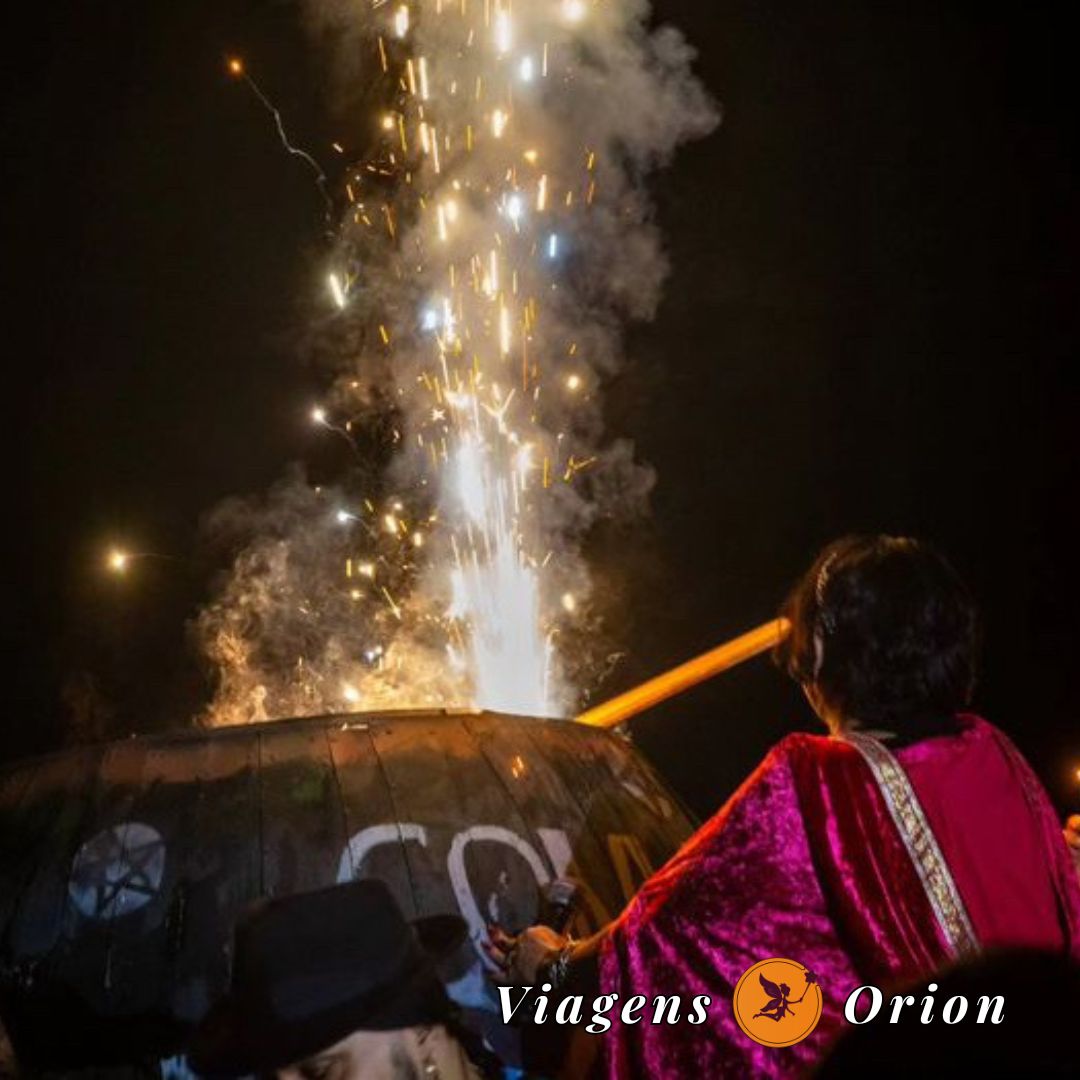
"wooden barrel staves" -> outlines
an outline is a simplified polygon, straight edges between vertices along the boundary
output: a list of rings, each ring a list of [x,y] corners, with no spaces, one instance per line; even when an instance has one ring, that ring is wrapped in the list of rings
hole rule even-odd
[[[408,917],[458,911],[468,922],[472,938],[443,972],[452,995],[509,1061],[516,1057],[512,1034],[503,1029],[478,942],[489,920],[513,930],[537,921],[542,886],[558,875],[579,881],[578,930],[599,926],[618,913],[645,876],[667,859],[692,830],[687,813],[635,749],[618,735],[580,725],[493,715],[437,712],[302,719],[164,737],[142,737],[23,762],[0,773],[0,1014],[24,1063],[54,1067],[170,1056],[185,1025],[196,1021],[228,983],[232,926],[243,908],[256,899],[313,889],[358,877],[379,877],[390,885]]]

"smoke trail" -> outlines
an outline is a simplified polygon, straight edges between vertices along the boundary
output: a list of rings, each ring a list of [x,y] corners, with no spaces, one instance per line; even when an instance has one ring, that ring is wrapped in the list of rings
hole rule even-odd
[[[317,160],[308,152],[301,147],[294,145],[289,137],[280,111],[246,70],[242,61],[233,57],[228,64],[230,73],[235,77],[243,80],[255,97],[272,118],[279,141],[286,152],[302,161],[311,170],[318,190],[327,208],[328,216],[332,217],[334,209],[334,202],[328,190],[328,179],[324,170]]]
[[[597,520],[639,510],[652,480],[624,441],[605,443],[601,421],[601,384],[620,364],[622,325],[654,313],[667,267],[642,182],[682,142],[711,131],[717,115],[690,69],[693,52],[676,30],[649,30],[646,0],[548,0],[512,5],[504,0],[416,0],[402,4],[310,0],[304,5],[316,35],[336,53],[339,85],[381,103],[344,142],[366,149],[343,178],[341,234],[329,268],[333,300],[342,310],[330,335],[340,377],[313,418],[321,426],[388,451],[387,468],[344,476],[338,492],[317,492],[295,474],[260,504],[235,504],[218,513],[213,526],[248,538],[229,579],[198,621],[199,635],[221,678],[212,723],[352,708],[468,704],[533,715],[564,715],[597,674],[596,634],[604,599],[593,596],[580,544]]]

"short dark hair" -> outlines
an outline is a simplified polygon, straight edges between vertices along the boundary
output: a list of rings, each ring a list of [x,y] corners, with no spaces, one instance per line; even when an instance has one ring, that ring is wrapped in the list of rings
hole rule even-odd
[[[844,537],[827,546],[792,590],[780,613],[791,622],[791,633],[775,652],[777,663],[800,683],[814,683],[828,704],[853,724],[899,731],[935,717],[950,718],[969,703],[975,682],[980,631],[976,605],[962,580],[940,553],[920,540],[881,535]],[[819,635],[821,643],[820,668],[814,638]]]

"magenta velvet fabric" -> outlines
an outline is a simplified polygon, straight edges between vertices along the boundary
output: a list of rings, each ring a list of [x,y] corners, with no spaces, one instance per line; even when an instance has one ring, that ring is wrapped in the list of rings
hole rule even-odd
[[[851,990],[867,981],[879,985],[922,977],[948,961],[950,954],[919,878],[869,768],[853,748],[840,740],[801,734],[784,739],[719,812],[642,889],[615,926],[601,954],[601,989],[625,1000],[634,995],[708,995],[713,999],[706,1025],[626,1025],[617,1020],[603,1040],[604,1070],[608,1077],[785,1077],[806,1074],[821,1058],[843,1024],[842,1007]],[[965,716],[959,736],[926,740],[897,754],[931,823],[981,942],[989,945],[1034,944],[1080,954],[1080,889],[1050,804],[1025,762],[1000,732],[977,718]],[[731,995],[738,978],[751,964],[776,955],[793,959],[817,974],[825,1005],[818,1029],[801,1044],[783,1049],[761,1047],[741,1033],[731,1010]],[[1010,823],[1007,842],[997,812],[984,813],[990,803],[1000,804]]]
[[[1080,962],[1080,881],[1062,835],[1062,826],[1043,788],[1025,759],[1002,732],[979,717],[962,715],[963,730],[957,738],[929,740],[901,751],[897,755],[911,781],[942,850],[984,948],[1024,947],[1069,953]]]

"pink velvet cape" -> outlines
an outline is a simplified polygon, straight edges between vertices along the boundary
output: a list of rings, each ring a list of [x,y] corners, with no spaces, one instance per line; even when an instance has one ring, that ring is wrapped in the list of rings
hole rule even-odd
[[[706,1025],[625,1025],[617,1020],[603,1039],[604,1072],[610,1077],[783,1077],[803,1075],[819,1062],[841,1028],[843,1004],[853,989],[867,983],[883,987],[924,977],[954,959],[952,950],[871,769],[857,750],[843,740],[797,733],[781,741],[721,810],[643,888],[617,922],[600,955],[602,993],[682,996],[707,995],[713,1000]],[[939,845],[982,948],[1028,946],[1066,952],[1080,960],[1080,884],[1049,800],[1024,759],[1001,732],[978,717],[964,716],[960,734],[926,740],[896,753]],[[816,974],[825,1000],[820,1025],[806,1041],[789,1048],[767,1048],[752,1041],[738,1029],[730,999],[739,976],[755,962],[775,956],[791,958]]]

